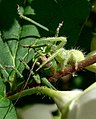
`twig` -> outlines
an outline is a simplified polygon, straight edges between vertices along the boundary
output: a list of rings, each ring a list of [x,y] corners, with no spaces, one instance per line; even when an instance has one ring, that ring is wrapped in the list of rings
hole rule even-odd
[[[53,81],[52,80],[56,81],[63,76],[65,76],[69,74],[71,74],[80,70],[86,67],[95,63],[96,63],[96,55],[91,56],[90,58],[86,58],[86,59],[81,61],[76,64],[74,64],[71,66],[63,68],[60,72],[56,72],[53,76],[49,77],[49,81]]]

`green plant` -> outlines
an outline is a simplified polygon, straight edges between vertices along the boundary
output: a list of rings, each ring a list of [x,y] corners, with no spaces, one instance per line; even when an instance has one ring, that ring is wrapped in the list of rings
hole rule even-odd
[[[0,25],[0,98],[1,104],[0,108],[0,112],[2,115],[1,119],[17,118],[16,113],[14,108],[16,103],[13,105],[9,100],[13,100],[14,95],[16,95],[16,102],[24,95],[33,94],[35,89],[34,85],[46,86],[50,88],[43,88],[50,92],[50,90],[57,95],[56,91],[58,87],[56,87],[56,82],[64,76],[69,75],[73,75],[79,70],[83,68],[90,70],[88,71],[96,72],[96,67],[94,63],[96,62],[96,58],[95,51],[91,53],[93,55],[88,54],[87,56],[83,54],[83,52],[78,49],[71,49],[71,47],[77,46],[80,33],[81,33],[89,14],[91,5],[87,0],[73,0],[69,2],[65,0],[60,1],[58,0],[49,0],[51,1],[46,0],[47,4],[43,0],[41,1],[34,0],[14,1],[9,2],[2,0],[0,3],[0,12],[1,16]],[[40,90],[44,89],[36,86],[37,94]],[[4,14],[1,13],[3,9]],[[18,5],[18,12],[17,9],[17,3]],[[79,45],[82,50],[81,44]],[[45,94],[48,94],[46,92],[45,90]],[[32,89],[31,91],[31,87],[33,87]],[[72,98],[73,94],[70,98]]]

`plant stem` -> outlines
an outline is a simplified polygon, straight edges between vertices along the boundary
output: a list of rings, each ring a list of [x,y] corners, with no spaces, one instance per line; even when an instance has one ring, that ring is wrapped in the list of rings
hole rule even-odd
[[[29,95],[35,94],[39,94],[40,93],[48,96],[52,98],[58,107],[61,112],[62,112],[63,108],[67,105],[65,104],[68,104],[76,97],[81,93],[81,91],[77,92],[79,91],[63,91],[53,90],[53,89],[42,86],[43,87],[37,87],[24,90],[21,92],[19,92],[15,94],[8,97],[7,98],[11,100],[17,100],[19,96],[20,98],[20,96],[23,97]]]
[[[21,92],[19,92],[13,95],[6,97],[11,100],[16,100],[19,96],[20,95],[22,97],[29,95],[41,93],[42,94],[49,95],[47,96],[53,97],[53,95],[56,91],[46,87],[42,86],[43,87],[37,87],[24,90]]]
[[[71,66],[67,67],[63,69],[59,72],[55,73],[52,77],[49,78],[49,81],[56,81],[60,78],[69,74],[71,74],[80,70],[84,68],[86,68],[87,69],[87,66],[91,65],[95,63],[96,63],[96,55],[94,55],[88,58],[86,58],[86,59],[81,61],[76,64],[74,64]],[[88,68],[89,71],[90,70],[91,72],[91,69]],[[96,72],[95,70],[94,72]]]

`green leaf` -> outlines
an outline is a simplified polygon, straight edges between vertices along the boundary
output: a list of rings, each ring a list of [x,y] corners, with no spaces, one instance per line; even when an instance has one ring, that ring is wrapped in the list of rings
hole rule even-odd
[[[21,76],[22,78],[22,72],[24,69],[24,63],[23,65],[20,61],[20,59],[22,59],[27,63],[31,60],[34,55],[34,50],[32,49],[31,48],[28,52],[28,49],[24,48],[23,49],[22,43],[23,45],[26,44],[24,45],[28,44],[27,45],[32,43],[32,40],[36,39],[31,37],[33,32],[37,34],[38,36],[38,31],[35,26],[31,25],[24,25],[22,28],[19,23],[15,18],[14,23],[11,28],[7,31],[3,30],[2,32],[1,30],[0,45],[1,43],[0,48],[0,72],[5,80],[9,80],[8,79],[11,81],[14,81],[16,73],[20,75],[21,72]],[[31,36],[29,37],[27,39],[27,36]],[[13,66],[14,68],[12,68]],[[13,69],[15,68],[15,70]],[[6,67],[8,68],[5,68]]]
[[[0,78],[0,95],[5,96],[6,88],[3,82],[3,79]]]
[[[1,96],[0,97],[0,119],[17,119],[17,117],[15,109],[13,105],[10,101],[10,100],[7,99]]]
[[[20,21],[23,21],[19,18],[18,20],[18,17],[15,12],[16,11],[13,11],[12,14],[12,21],[7,24],[7,20],[6,22],[5,17],[2,17],[0,23],[4,20],[4,24],[6,25],[2,25],[0,33],[0,76],[2,77],[3,81],[7,81],[9,82],[11,87],[15,90],[17,86],[16,81],[17,83],[17,78],[23,78],[23,77],[22,73],[25,68],[24,64],[19,61],[22,59],[27,63],[34,57],[34,50],[32,49],[23,48],[22,44],[25,45],[32,44],[36,38],[33,37],[40,37],[38,30],[34,25],[30,23],[26,24],[25,21],[23,25]],[[11,8],[9,9],[5,8],[5,12],[6,14],[8,9],[9,10],[8,13],[13,10],[13,6],[11,10]],[[10,18],[8,18],[8,21],[10,21]],[[5,6],[1,1],[1,3],[0,5],[3,4]],[[3,92],[4,91],[1,91],[1,95]],[[13,12],[14,12],[15,15],[13,15]]]
[[[3,39],[6,39],[4,40],[9,39],[19,39],[19,34],[21,27],[20,29],[20,25],[16,19],[15,18],[12,26],[9,30],[5,31],[7,30],[3,30],[2,32],[2,35]]]

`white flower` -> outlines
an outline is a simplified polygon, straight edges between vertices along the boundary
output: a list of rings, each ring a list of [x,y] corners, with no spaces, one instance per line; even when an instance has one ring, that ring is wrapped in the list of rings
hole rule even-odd
[[[92,85],[83,92],[83,93],[73,100],[69,106],[68,115],[67,113],[66,119],[96,119],[96,83],[95,83]],[[65,119],[64,114],[62,115],[62,119]]]
[[[53,117],[51,112],[54,111],[58,110],[57,109],[57,106],[54,104],[32,104],[34,105],[31,105],[27,106],[29,105],[22,107],[24,108],[17,108],[16,111],[17,109],[18,118],[21,119],[52,119]]]

